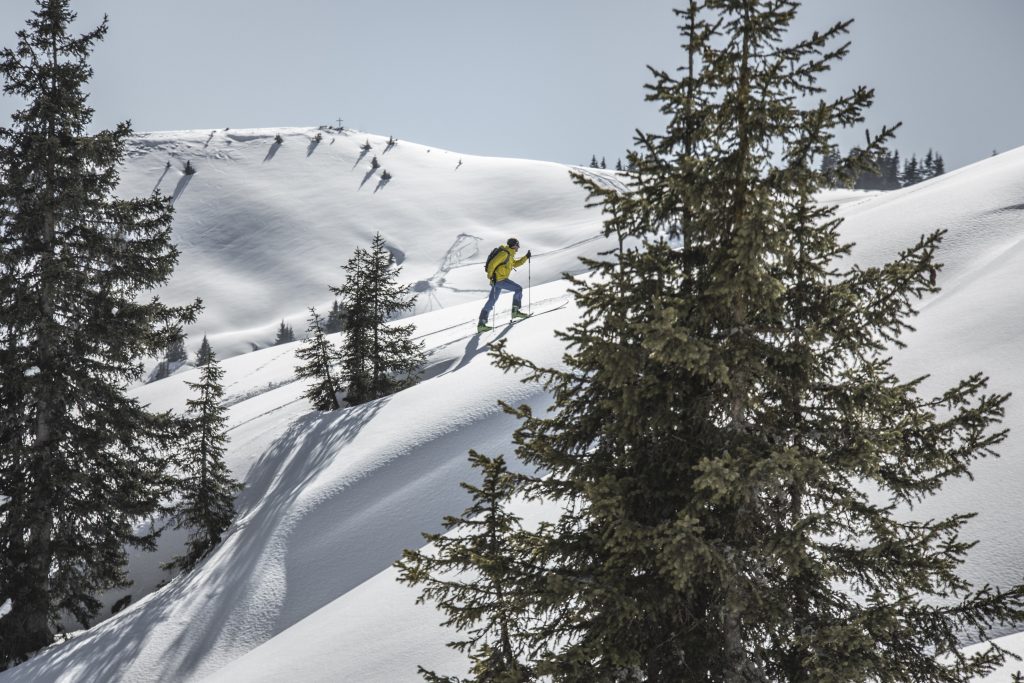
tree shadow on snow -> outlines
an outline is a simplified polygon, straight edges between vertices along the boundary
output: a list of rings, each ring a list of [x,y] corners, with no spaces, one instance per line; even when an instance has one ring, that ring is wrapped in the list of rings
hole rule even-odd
[[[296,420],[260,457],[246,476],[246,488],[236,500],[236,522],[229,530],[225,542],[234,534],[244,534],[245,547],[234,547],[230,563],[219,563],[217,575],[203,577],[200,586],[208,602],[216,594],[221,608],[203,613],[202,619],[191,623],[166,650],[163,670],[175,673],[174,678],[186,678],[221,638],[244,637],[243,628],[232,620],[233,606],[267,598],[252,595],[253,582],[260,579],[268,564],[277,569],[266,556],[272,538],[289,537],[289,512],[294,513],[293,504],[306,488],[338,457],[344,457],[343,450],[386,403],[387,398],[330,413],[310,413]],[[268,622],[266,637],[277,635]]]
[[[376,169],[371,168],[364,176],[360,184],[359,189],[361,190],[366,183],[375,173]]]
[[[285,583],[284,596],[274,622],[273,633],[280,633],[390,567],[405,549],[423,546],[422,531],[440,531],[443,516],[464,507],[467,495],[457,482],[478,479],[464,455],[469,448],[480,445],[480,433],[473,429],[465,430],[441,426],[423,431],[412,425],[410,438],[404,438],[405,428],[396,426],[394,436],[380,443],[383,434],[376,432],[368,441],[358,465],[317,490],[316,503],[302,506],[301,517],[293,521],[281,570]],[[511,432],[513,419],[494,409],[502,435]]]
[[[76,682],[103,683],[131,678],[133,665],[147,649],[163,648],[162,660],[157,664],[168,680],[187,680],[204,664],[209,653],[226,642],[245,640],[251,624],[240,624],[235,605],[243,609],[254,600],[267,600],[267,596],[250,594],[254,584],[264,577],[261,570],[278,568],[265,555],[270,539],[287,535],[287,515],[299,494],[334,460],[387,401],[383,399],[365,405],[323,414],[313,412],[298,419],[259,458],[246,476],[246,488],[236,500],[237,515],[219,547],[190,573],[176,578],[166,586],[66,644],[56,646],[16,668],[18,680],[61,681],[74,669]],[[188,625],[177,626],[179,636],[163,640],[161,630],[174,627],[174,620],[188,619]],[[268,620],[263,634],[268,638],[276,634]],[[82,668],[84,653],[88,654],[88,669]],[[142,662],[143,670],[154,663]],[[271,613],[277,605],[267,605]]]
[[[163,172],[159,179],[154,187],[153,192],[157,192],[159,188],[167,174],[170,169],[170,165],[165,165]]]
[[[320,140],[312,139],[309,144],[307,148],[307,158],[311,156],[314,152],[320,143]]]
[[[374,190],[374,193],[376,193],[382,189],[390,182],[391,178],[385,178],[381,177],[377,185]]]
[[[268,152],[263,161],[265,163],[273,159],[276,154],[280,148],[282,144],[275,141],[270,148]]]
[[[179,180],[172,196],[171,202],[172,206],[180,197],[191,182],[194,175],[183,175]]]
[[[355,169],[368,154],[370,150],[361,150],[361,152],[357,159],[352,168]]]

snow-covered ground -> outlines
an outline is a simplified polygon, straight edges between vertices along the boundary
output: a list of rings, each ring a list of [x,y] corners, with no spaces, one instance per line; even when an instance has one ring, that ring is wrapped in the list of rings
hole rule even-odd
[[[238,517],[221,546],[191,574],[172,579],[157,567],[180,550],[182,537],[168,534],[158,553],[132,557],[132,606],[1,676],[0,681],[342,681],[386,683],[417,680],[417,663],[450,674],[465,670],[433,608],[414,605],[416,592],[397,583],[391,565],[404,548],[422,546],[421,531],[439,531],[442,515],[460,512],[467,501],[458,483],[472,476],[465,452],[510,453],[513,420],[497,407],[498,399],[544,407],[546,394],[494,369],[486,352],[495,339],[508,339],[511,350],[543,364],[559,365],[564,348],[553,335],[578,316],[561,272],[579,272],[578,256],[593,256],[603,249],[599,211],[583,209],[585,194],[569,180],[569,168],[550,163],[471,157],[402,141],[386,152],[387,136],[324,131],[321,143],[313,145],[314,129],[162,133],[139,136],[122,175],[124,193],[145,195],[155,187],[176,197],[175,232],[183,254],[174,279],[161,295],[175,303],[202,296],[208,308],[191,333],[192,352],[205,332],[223,361],[230,427],[229,466],[248,486],[238,499]],[[943,292],[925,302],[909,347],[895,356],[905,376],[933,373],[927,385],[935,390],[977,369],[990,374],[994,391],[1019,391],[1024,385],[1024,364],[1016,358],[1024,333],[1024,275],[1024,147],[896,193],[828,193],[847,220],[843,232],[858,244],[853,257],[863,264],[880,263],[927,231],[945,227]],[[414,323],[430,354],[421,384],[365,406],[321,414],[311,410],[294,375],[296,344],[268,347],[282,318],[302,332],[307,305],[329,306],[327,285],[341,282],[340,265],[379,230],[403,261],[403,279],[422,290]],[[1009,402],[1006,423],[1013,430],[1000,459],[978,464],[975,481],[956,482],[922,512],[978,510],[968,532],[980,541],[964,571],[974,581],[1007,585],[1021,580],[1024,513],[1016,495],[1024,476],[1024,410],[1016,397]],[[486,285],[480,263],[490,248],[512,235],[533,251],[531,303],[535,312],[568,305],[509,328],[473,335]],[[196,370],[183,369],[169,378],[133,390],[155,408],[182,408]],[[1011,635],[1002,642],[1024,652],[1024,637]],[[509,297],[498,303],[498,319],[508,317]],[[181,174],[186,159],[197,168],[194,177]],[[612,172],[596,172],[606,183],[620,182]],[[383,185],[379,175],[385,168],[394,177]],[[374,148],[363,157],[360,146],[368,140]],[[382,167],[369,174],[374,154]],[[526,284],[526,268],[513,277]]]

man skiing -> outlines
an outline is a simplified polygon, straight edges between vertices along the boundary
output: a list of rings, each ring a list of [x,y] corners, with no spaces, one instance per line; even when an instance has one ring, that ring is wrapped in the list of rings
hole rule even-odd
[[[522,295],[522,286],[509,279],[512,270],[521,266],[532,256],[529,250],[523,258],[516,259],[515,255],[520,245],[518,239],[510,238],[505,245],[500,246],[492,252],[486,264],[486,271],[491,287],[488,298],[480,314],[478,326],[478,333],[488,331],[494,328],[487,325],[487,319],[502,290],[513,291],[512,321],[529,316],[521,311]]]

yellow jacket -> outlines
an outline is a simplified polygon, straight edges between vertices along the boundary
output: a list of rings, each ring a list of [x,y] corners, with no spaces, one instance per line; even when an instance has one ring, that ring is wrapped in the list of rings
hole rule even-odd
[[[507,279],[510,275],[513,269],[517,268],[527,262],[527,256],[515,260],[515,254],[512,248],[506,245],[502,245],[499,249],[498,253],[487,263],[486,270],[489,281],[493,283]]]

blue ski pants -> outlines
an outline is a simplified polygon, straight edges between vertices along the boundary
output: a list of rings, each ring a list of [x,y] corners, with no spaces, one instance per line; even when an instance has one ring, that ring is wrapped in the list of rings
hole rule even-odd
[[[496,303],[499,296],[502,291],[509,291],[513,292],[513,300],[512,304],[514,308],[520,308],[522,303],[522,294],[523,290],[521,286],[509,279],[496,281],[492,286],[487,300],[483,308],[480,313],[479,322],[486,323],[491,311]]]

